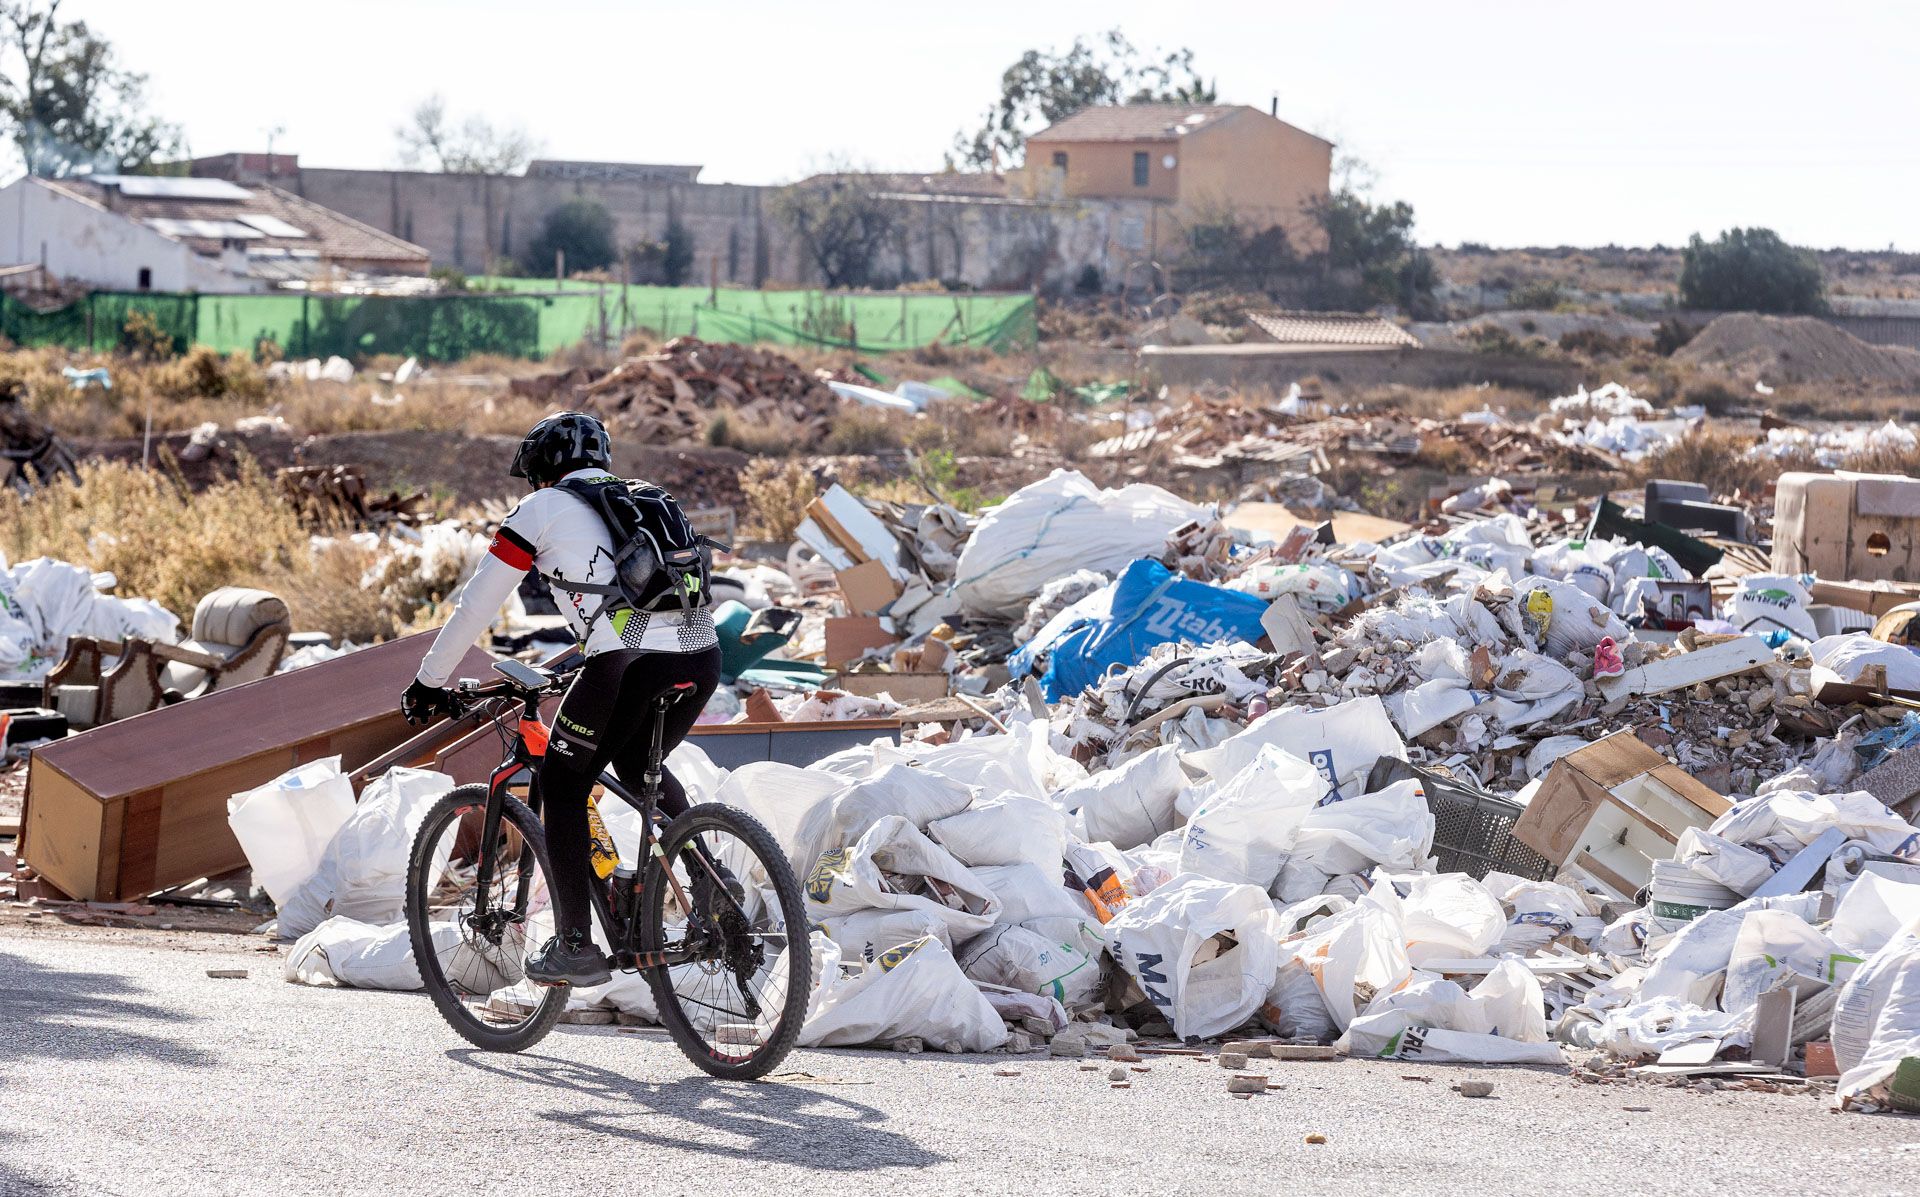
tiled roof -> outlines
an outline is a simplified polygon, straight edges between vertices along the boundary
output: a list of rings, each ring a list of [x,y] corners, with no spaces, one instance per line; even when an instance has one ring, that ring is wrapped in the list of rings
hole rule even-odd
[[[1283,310],[1267,313],[1249,313],[1246,319],[1276,342],[1296,344],[1416,347],[1421,343],[1405,330],[1380,316],[1358,313]]]
[[[1239,105],[1130,104],[1089,107],[1028,138],[1029,142],[1173,141],[1196,129],[1213,125],[1237,112],[1255,110]]]
[[[208,255],[220,253],[224,239],[218,235],[201,235],[206,227],[178,222],[239,223],[259,235],[245,237],[243,243],[248,250],[278,250],[318,255],[322,259],[378,263],[417,268],[429,258],[428,250],[300,197],[268,185],[245,185],[246,199],[224,199],[126,195],[113,185],[80,177],[44,180],[47,184],[131,219],[145,224]],[[277,235],[276,230],[288,225],[306,236]],[[248,223],[249,217],[262,218],[256,226]]]

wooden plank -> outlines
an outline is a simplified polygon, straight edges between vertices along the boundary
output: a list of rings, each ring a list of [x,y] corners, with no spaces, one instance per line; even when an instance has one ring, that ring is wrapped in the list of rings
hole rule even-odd
[[[103,854],[102,873],[112,879],[101,897],[108,901],[153,892],[161,837],[163,793],[158,789],[151,789],[118,801],[120,840],[120,850],[115,861],[111,861]]]
[[[1741,673],[1774,659],[1775,655],[1760,636],[1744,636],[1737,639],[1654,661],[1614,677],[1602,679],[1596,684],[1610,702],[1637,696],[1651,696]]]

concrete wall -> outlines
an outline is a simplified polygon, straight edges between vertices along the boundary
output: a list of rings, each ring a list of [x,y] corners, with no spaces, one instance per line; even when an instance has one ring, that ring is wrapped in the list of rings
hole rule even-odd
[[[547,213],[574,198],[590,198],[603,204],[614,217],[617,245],[663,240],[669,224],[676,220],[690,233],[696,262],[688,282],[703,283],[714,273],[720,282],[756,286],[769,281],[801,281],[798,250],[765,205],[768,189],[749,186],[683,183],[660,180],[608,181],[441,174],[428,172],[344,170],[304,167],[282,185],[315,202],[428,248],[436,265],[451,265],[469,273],[483,273],[499,258],[518,258],[539,234]]]
[[[0,265],[43,263],[52,274],[103,289],[138,291],[141,268],[150,271],[150,290],[236,293],[263,290],[265,285],[225,270],[218,263],[144,225],[28,176],[0,189]]]
[[[452,175],[418,172],[305,168],[275,181],[303,197],[425,247],[439,264],[478,274],[502,257],[519,258],[551,209],[579,196],[604,204],[614,218],[618,244],[664,239],[668,224],[676,219],[691,233],[696,262],[689,283],[720,282],[750,286],[819,283],[821,276],[785,223],[773,214],[772,187],[656,181],[613,182]],[[1108,281],[1117,280],[1130,260],[1151,258],[1176,232],[1166,204],[1143,200],[1028,202],[989,197],[895,196],[901,212],[891,243],[881,254],[875,272],[881,282],[943,279],[987,290],[1071,285],[1090,264]]]
[[[1286,229],[1291,244],[1307,252],[1324,248],[1324,235],[1309,215],[1309,205],[1329,194],[1332,150],[1331,144],[1257,111],[1243,110],[1224,120],[1203,125],[1183,139],[1178,200],[1183,221],[1193,222],[1228,209],[1257,230],[1278,225]]]

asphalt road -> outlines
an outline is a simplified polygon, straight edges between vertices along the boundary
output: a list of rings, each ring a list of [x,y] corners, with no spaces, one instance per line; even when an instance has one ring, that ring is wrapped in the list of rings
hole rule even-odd
[[[1245,1101],[1227,1095],[1224,1072],[1208,1061],[1159,1058],[1124,1091],[1068,1060],[833,1051],[795,1053],[780,1080],[755,1085],[718,1083],[694,1071],[663,1038],[608,1028],[562,1028],[526,1055],[497,1057],[467,1049],[421,996],[296,987],[281,980],[278,957],[224,938],[218,951],[15,932],[0,938],[0,1193],[193,1194],[292,1192],[419,1194],[504,1192],[977,1193],[1538,1193],[1892,1193],[1920,1191],[1920,1119],[1832,1114],[1814,1097],[1580,1084],[1554,1071],[1362,1062],[1264,1064],[1286,1087]],[[1493,1079],[1492,1099],[1462,1099],[1449,1086],[1462,1078]],[[207,968],[248,968],[247,980],[210,980]]]

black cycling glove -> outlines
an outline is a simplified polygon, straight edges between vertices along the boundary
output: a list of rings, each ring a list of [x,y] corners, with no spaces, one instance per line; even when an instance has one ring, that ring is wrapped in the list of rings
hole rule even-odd
[[[431,686],[416,678],[403,693],[399,707],[408,724],[417,725],[431,722],[438,714],[455,715],[458,711],[450,691],[443,687]]]

